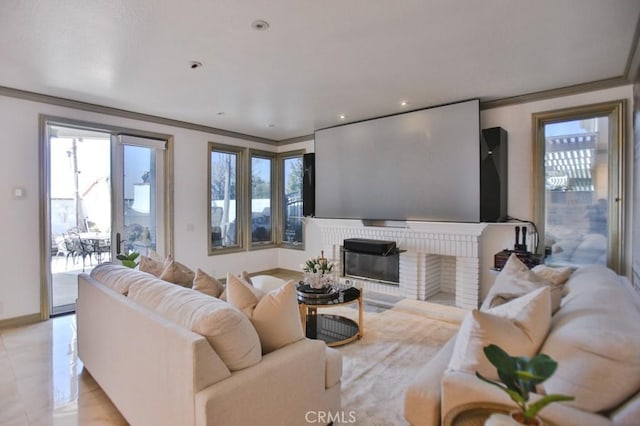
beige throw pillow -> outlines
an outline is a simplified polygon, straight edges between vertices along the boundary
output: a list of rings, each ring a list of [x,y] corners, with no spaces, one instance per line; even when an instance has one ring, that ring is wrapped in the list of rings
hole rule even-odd
[[[194,279],[195,275],[194,272],[175,261],[171,259],[166,265],[165,268],[159,278],[165,281],[180,285],[181,286],[190,288],[193,284]]]
[[[156,259],[149,256],[141,255],[138,266],[140,271],[149,273],[157,277],[161,276],[165,268],[165,261]]]
[[[292,343],[305,338],[302,328],[297,299],[297,294],[294,281],[290,281],[280,288],[271,291],[259,299],[250,285],[243,280],[233,274],[227,274],[227,301],[240,310],[250,319],[258,334],[264,354],[268,353]]]
[[[531,271],[515,254],[512,254],[497,277],[487,296],[481,306],[480,310],[485,311],[491,308],[507,302],[539,288],[546,286],[551,287],[551,297],[552,313],[559,309],[562,297],[562,286],[552,286],[552,284]]]
[[[532,270],[536,275],[545,280],[549,282],[553,285],[560,286],[564,285],[569,278],[573,271],[571,267],[552,267],[545,265],[536,265]]]
[[[463,371],[473,374],[477,371],[489,378],[498,379],[497,371],[486,358],[482,349],[490,344],[496,344],[512,356],[534,356],[542,344],[550,327],[551,321],[550,292],[549,287],[544,287],[489,311],[485,312],[474,310],[466,315],[458,332],[448,368],[454,371]]]
[[[216,279],[207,274],[199,268],[196,270],[195,277],[193,283],[193,289],[205,294],[218,298],[224,290],[224,286]]]

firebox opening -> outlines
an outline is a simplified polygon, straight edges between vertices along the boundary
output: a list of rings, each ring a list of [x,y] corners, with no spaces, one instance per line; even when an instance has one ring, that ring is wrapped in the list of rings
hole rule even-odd
[[[400,255],[402,251],[397,249],[395,242],[391,241],[360,239],[345,239],[341,248],[343,267],[343,276],[359,279],[363,279],[398,286],[400,281],[399,277]]]

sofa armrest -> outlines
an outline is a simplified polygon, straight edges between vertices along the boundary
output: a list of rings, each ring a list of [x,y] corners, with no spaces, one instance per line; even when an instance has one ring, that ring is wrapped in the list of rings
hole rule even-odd
[[[182,424],[192,424],[195,418],[193,400],[197,391],[232,375],[205,338],[160,316],[111,289],[86,274],[80,274],[78,284],[77,316],[78,354],[85,367],[127,420],[131,424],[171,425]],[[132,386],[132,377],[137,383],[144,384],[144,393],[140,386]]]
[[[203,426],[214,424],[231,425],[267,424],[290,425],[307,424],[306,417],[307,413],[321,411],[334,413],[340,409],[340,392],[331,392],[326,389],[326,377],[327,353],[325,343],[319,340],[303,339],[265,355],[259,363],[246,369],[233,372],[231,376],[197,393],[195,403],[196,425]]]
[[[484,402],[501,404],[515,407],[515,403],[509,398],[507,394],[496,387],[482,381],[471,373],[447,371],[443,377],[442,386],[442,421],[447,413],[460,406],[472,403],[478,404]],[[584,411],[562,403],[554,403],[544,408],[540,416],[555,424],[565,426],[609,426],[613,424],[610,419],[598,414]],[[538,400],[541,396],[531,393],[531,402]]]
[[[452,354],[455,341],[455,334],[419,372],[405,392],[404,409],[404,418],[413,426],[439,426],[440,420],[441,382],[445,371],[447,367]]]

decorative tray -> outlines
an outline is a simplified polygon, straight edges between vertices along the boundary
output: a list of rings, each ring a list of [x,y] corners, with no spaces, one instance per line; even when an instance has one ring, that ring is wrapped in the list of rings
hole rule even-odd
[[[318,289],[314,288],[307,284],[299,283],[296,286],[296,287],[299,298],[314,299],[329,299],[337,297],[340,292],[332,287],[334,286],[329,286]]]

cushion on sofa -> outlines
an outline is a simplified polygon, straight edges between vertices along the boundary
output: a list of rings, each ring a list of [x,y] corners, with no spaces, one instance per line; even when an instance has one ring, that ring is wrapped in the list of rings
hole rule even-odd
[[[481,308],[483,311],[521,296],[534,290],[548,285],[551,289],[551,298],[552,312],[555,312],[560,306],[562,295],[562,285],[553,285],[533,272],[514,254],[512,254],[497,277],[487,296],[483,302]]]
[[[105,262],[96,266],[90,273],[90,276],[103,284],[121,294],[127,295],[129,289],[132,284],[137,283],[145,284],[154,279],[155,278],[146,273],[143,273],[124,266],[118,263]]]
[[[265,293],[267,293],[272,290],[282,287],[287,281],[277,277],[266,275],[258,275],[251,278],[251,283],[250,283],[253,287],[258,289]]]
[[[165,264],[165,268],[159,278],[165,281],[185,287],[191,288],[192,287],[195,274],[192,270],[176,261],[169,255]]]
[[[297,299],[297,293],[294,281],[289,281],[283,286],[267,293],[262,298],[256,297],[255,289],[243,280],[230,272],[227,277],[227,301],[240,310],[250,319],[260,337],[263,353],[268,353],[294,342],[304,338]]]
[[[545,393],[561,393],[575,396],[575,400],[567,403],[591,412],[613,409],[640,389],[640,334],[637,329],[640,322],[640,311],[637,304],[640,297],[627,283],[605,266],[595,266],[578,267],[566,284],[568,293],[563,300],[563,306],[553,318],[550,332],[541,350],[559,363],[554,375],[541,385]]]
[[[474,310],[466,315],[459,329],[448,369],[455,371],[464,371],[472,374],[477,371],[486,377],[498,379],[497,372],[484,355],[483,348],[491,344],[496,344],[512,356],[532,356],[536,354],[545,338],[551,322],[551,312],[550,291],[549,287],[543,287],[486,312]]]
[[[153,258],[149,256],[141,255],[139,260],[138,267],[140,271],[150,273],[156,277],[160,277],[165,268],[165,263],[164,259]]]
[[[531,269],[537,276],[548,282],[552,285],[557,286],[563,286],[569,278],[573,270],[571,267],[553,267],[542,264],[540,264]]]
[[[229,304],[196,291],[151,278],[155,282],[151,285],[132,284],[127,297],[156,312],[166,318],[205,337],[213,348],[231,371],[238,370],[257,364],[261,359],[261,350],[260,341],[254,328],[246,316]]]
[[[216,279],[198,268],[196,271],[195,276],[193,282],[193,289],[200,292],[217,298],[221,295],[224,290],[224,286]]]

